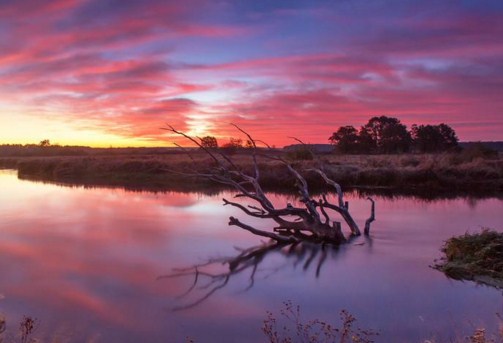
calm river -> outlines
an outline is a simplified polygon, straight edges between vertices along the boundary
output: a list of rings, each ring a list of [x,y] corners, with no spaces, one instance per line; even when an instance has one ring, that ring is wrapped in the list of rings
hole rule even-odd
[[[172,309],[190,305],[207,294],[211,287],[194,289],[184,297],[179,297],[194,283],[191,277],[161,278],[177,269],[220,257],[237,255],[240,248],[248,248],[261,243],[260,239],[238,228],[226,226],[230,215],[263,228],[270,224],[250,219],[236,209],[222,206],[221,199],[229,194],[213,196],[191,193],[164,193],[132,192],[116,189],[69,187],[18,180],[15,171],[0,171],[0,310],[7,322],[6,338],[14,339],[23,316],[37,318],[34,336],[44,342],[184,342],[188,336],[196,342],[266,342],[261,328],[268,309],[280,319],[279,310],[285,300],[301,306],[301,316],[307,320],[317,318],[338,324],[340,310],[346,309],[356,317],[360,327],[379,330],[378,342],[422,342],[426,339],[448,340],[461,337],[482,326],[494,332],[500,323],[496,313],[503,313],[502,292],[492,288],[447,279],[443,274],[429,267],[439,255],[443,241],[453,235],[479,231],[482,226],[503,230],[503,201],[496,199],[473,200],[465,199],[426,201],[410,198],[389,199],[376,197],[377,221],[373,224],[371,241],[362,237],[336,251],[328,250],[324,262],[320,264],[321,252],[311,258],[312,250],[288,255],[283,251],[267,254],[257,266],[253,284],[249,283],[253,267],[231,277],[227,283],[198,305],[177,311]],[[368,200],[353,196],[349,198],[356,221],[362,224],[368,215]],[[276,195],[275,202],[293,201]],[[207,280],[201,279],[198,286],[208,285]]]

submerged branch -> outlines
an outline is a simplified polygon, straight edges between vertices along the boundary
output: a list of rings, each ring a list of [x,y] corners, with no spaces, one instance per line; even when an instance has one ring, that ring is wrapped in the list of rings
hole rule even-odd
[[[371,212],[370,217],[366,220],[365,224],[364,233],[365,235],[369,235],[370,233],[370,227],[371,223],[375,220],[375,201],[370,197],[366,198],[371,202]]]
[[[230,217],[229,220],[229,225],[234,225],[242,228],[256,235],[265,237],[270,238],[278,242],[285,243],[290,243],[299,242],[297,241],[299,240],[292,236],[288,237],[261,230],[252,227],[239,221],[239,220],[234,217]]]

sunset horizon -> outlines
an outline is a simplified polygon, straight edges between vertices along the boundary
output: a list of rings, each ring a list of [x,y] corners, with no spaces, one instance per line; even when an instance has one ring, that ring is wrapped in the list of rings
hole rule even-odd
[[[160,128],[168,124],[195,136],[211,135],[224,142],[238,134],[229,123],[235,123],[257,138],[279,147],[294,143],[289,137],[294,136],[310,143],[328,143],[328,137],[342,125],[363,126],[370,117],[384,115],[395,117],[410,128],[412,124],[448,124],[456,131],[461,141],[497,141],[503,139],[503,97],[503,44],[502,3],[497,1],[433,2],[348,2],[308,1],[242,2],[193,0],[188,2],[59,0],[47,2],[24,0],[0,4],[2,23],[0,66],[0,144],[32,144],[44,139],[63,145],[80,145],[98,147],[169,146],[178,139]]]
[[[0,0],[0,276],[0,342],[85,342],[89,343],[186,342],[222,343],[333,342],[503,342],[503,175],[503,0]]]

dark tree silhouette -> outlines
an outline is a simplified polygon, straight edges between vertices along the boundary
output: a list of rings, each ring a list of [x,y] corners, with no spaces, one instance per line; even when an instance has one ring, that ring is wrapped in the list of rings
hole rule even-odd
[[[237,152],[238,150],[243,149],[243,140],[238,138],[230,138],[229,142],[221,146],[221,150],[222,149],[224,153],[231,155]]]
[[[352,126],[344,126],[341,127],[329,137],[329,141],[337,147],[337,152],[344,153],[355,153],[360,152],[361,148],[360,143],[360,138],[356,129]]]
[[[454,130],[449,125],[442,123],[438,126],[441,134],[444,140],[446,148],[457,147],[458,145],[459,140],[457,136],[457,135]]]
[[[47,147],[51,145],[50,142],[50,140],[49,139],[45,139],[41,141],[40,140],[39,146],[42,147]]]
[[[375,148],[377,153],[400,153],[409,151],[412,141],[411,136],[406,127],[396,118],[384,116],[377,117],[377,116],[370,119],[366,125],[361,128],[360,135],[368,136],[369,140]]]
[[[418,151],[423,152],[436,152],[449,150],[458,146],[458,139],[454,130],[449,126],[443,123],[439,125],[418,125],[414,124],[411,129],[411,134],[413,141],[414,148]]]
[[[212,149],[214,148],[218,148],[218,144],[216,138],[212,136],[206,136],[198,139],[200,139],[200,146],[206,148]]]
[[[377,152],[377,144],[376,142],[367,130],[362,126],[359,131],[358,136],[358,145],[359,145],[358,149],[360,153],[372,153]]]

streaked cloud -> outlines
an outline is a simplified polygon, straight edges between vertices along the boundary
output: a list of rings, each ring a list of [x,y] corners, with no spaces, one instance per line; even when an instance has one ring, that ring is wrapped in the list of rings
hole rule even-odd
[[[276,145],[289,144],[288,136],[294,135],[313,142],[323,142],[340,125],[361,125],[376,113],[397,116],[406,124],[447,122],[455,128],[462,140],[501,140],[503,101],[500,93],[503,88],[503,25],[501,18],[503,7],[499,1],[431,2],[398,1],[382,2],[353,1],[349,2],[314,1],[298,3],[288,1],[262,2],[244,1],[240,2],[195,0],[184,2],[167,1],[61,0],[47,2],[20,0],[1,2],[0,8],[0,115],[3,124],[0,133],[5,141],[30,142],[30,137],[14,123],[17,117],[35,124],[42,120],[52,123],[51,140],[71,145],[71,131],[93,131],[93,144],[161,145],[171,139],[159,127],[169,123],[198,134],[213,134],[224,140],[235,133],[230,130],[229,122],[238,123],[255,135]],[[102,134],[103,142],[95,141]]]

